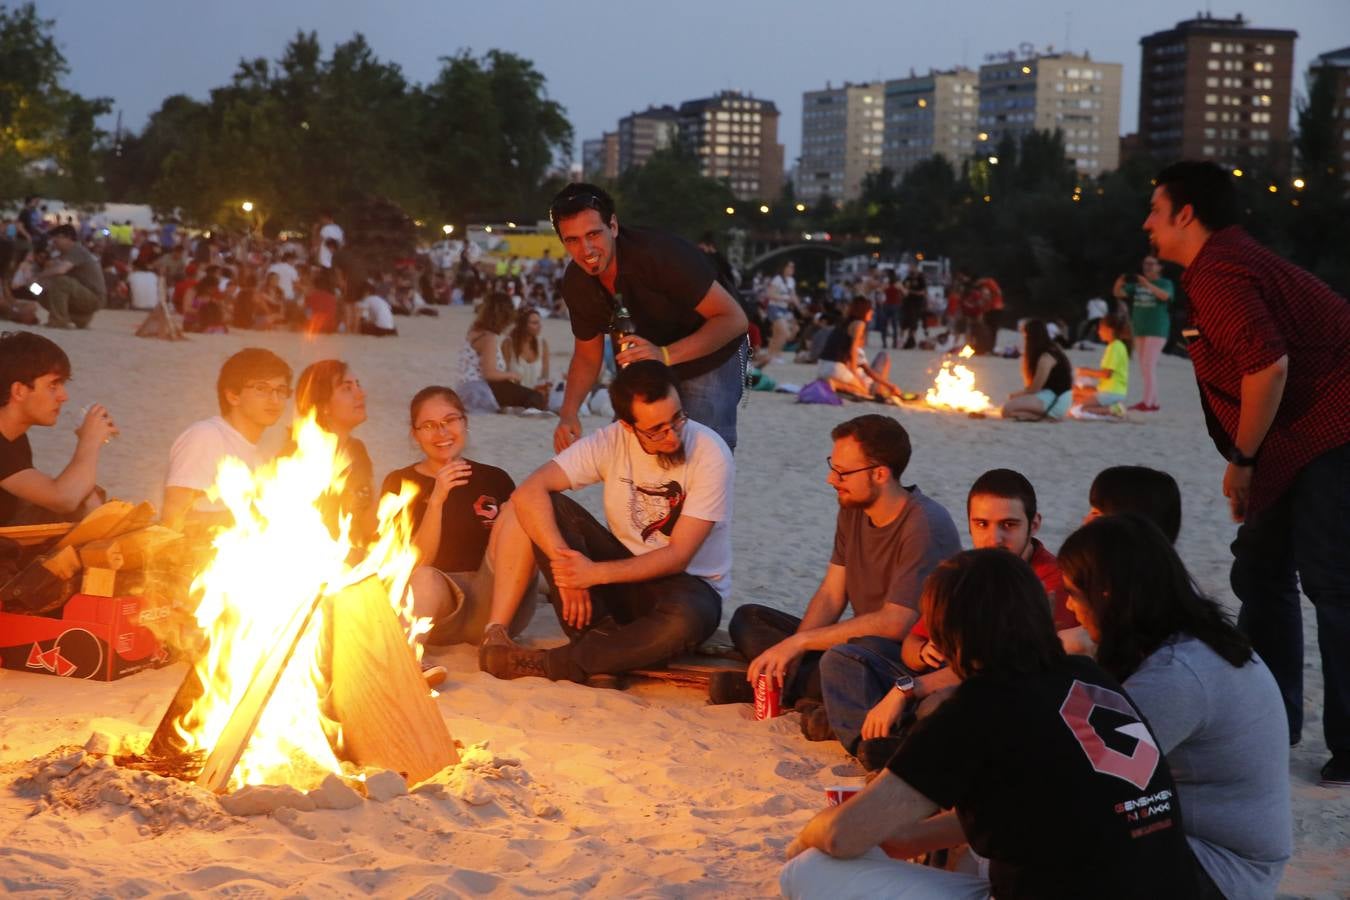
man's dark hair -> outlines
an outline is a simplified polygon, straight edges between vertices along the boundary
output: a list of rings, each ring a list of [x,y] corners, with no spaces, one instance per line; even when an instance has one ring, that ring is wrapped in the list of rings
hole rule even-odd
[[[1215,231],[1238,222],[1238,208],[1236,192],[1229,172],[1212,161],[1182,160],[1165,168],[1156,176],[1155,183],[1164,189],[1171,200],[1173,216],[1188,204],[1192,207],[1196,219],[1208,230]]]
[[[620,369],[610,387],[610,397],[617,418],[631,425],[635,423],[632,404],[639,400],[645,403],[651,403],[664,399],[673,390],[678,395],[678,385],[672,370],[661,362],[654,360],[640,360]]]
[[[595,209],[607,226],[615,215],[615,204],[611,196],[601,188],[593,184],[582,182],[573,182],[562,189],[551,201],[549,213],[551,222],[557,234],[561,220],[578,214],[588,209]]]
[[[899,422],[888,416],[877,414],[865,414],[838,424],[831,430],[831,438],[835,441],[850,437],[857,441],[866,456],[871,462],[885,466],[889,469],[892,479],[899,481],[911,458],[912,450],[909,435]]]
[[[1030,566],[1019,557],[998,547],[961,552],[940,564],[925,580],[920,605],[933,642],[943,652],[955,673],[963,677],[978,675],[1001,677],[1045,671],[1066,656],[1056,632],[1049,601],[1042,584]]]
[[[1058,555],[1060,572],[1080,593],[1101,634],[1096,658],[1106,671],[1122,682],[1137,670],[1141,663],[1173,636],[1181,632],[1199,639],[1232,665],[1241,666],[1253,658],[1250,642],[1230,621],[1217,602],[1201,594],[1167,537],[1148,519],[1132,512],[1093,520],[1068,536]]]
[[[1089,493],[1089,504],[1106,516],[1133,513],[1142,515],[1158,527],[1171,543],[1175,544],[1181,527],[1182,501],[1178,484],[1169,473],[1142,466],[1115,466],[1102,470],[1093,481]]]
[[[992,496],[1004,499],[1016,499],[1022,502],[1028,523],[1034,519],[1038,511],[1036,494],[1032,485],[1024,475],[1014,470],[1003,468],[986,471],[978,477],[968,492],[967,512],[969,516],[970,502],[974,496]]]
[[[217,386],[218,402],[222,416],[227,416],[231,408],[226,398],[226,392],[241,393],[249,383],[260,380],[266,380],[279,377],[284,378],[289,386],[292,375],[292,371],[288,364],[273,352],[262,348],[245,348],[230,356],[222,366],[218,376]]]
[[[27,195],[24,199],[24,204],[25,206],[32,203],[34,201],[40,199],[40,195]]]
[[[78,241],[78,234],[75,228],[69,224],[61,224],[51,229],[48,233],[49,238],[63,237],[73,241]]]
[[[51,374],[66,379],[71,378],[71,365],[68,356],[56,343],[40,335],[24,331],[0,333],[0,386],[0,408],[10,401],[14,383],[21,383],[31,389],[39,377]]]

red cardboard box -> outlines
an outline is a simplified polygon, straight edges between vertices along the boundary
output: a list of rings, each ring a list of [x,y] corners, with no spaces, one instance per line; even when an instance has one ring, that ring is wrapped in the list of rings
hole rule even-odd
[[[140,597],[104,597],[76,594],[62,607],[60,618],[0,612],[0,668],[99,681],[113,681],[147,668],[157,668],[170,662],[169,653],[146,625],[167,616],[169,608],[151,603]]]

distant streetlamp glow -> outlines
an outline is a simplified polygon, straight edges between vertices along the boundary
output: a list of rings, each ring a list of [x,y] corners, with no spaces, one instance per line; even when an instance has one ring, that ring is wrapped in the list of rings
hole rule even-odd
[[[1234,168],[1232,171],[1232,175],[1237,178],[1243,177],[1244,173],[1242,169],[1238,168]]]
[[[769,213],[770,209],[768,205],[761,205],[758,210],[763,214]]]
[[[796,211],[800,213],[806,211],[806,204],[798,202],[795,206]]]
[[[999,165],[999,160],[997,156],[992,155],[987,158],[990,165]]]
[[[1305,188],[1306,182],[1301,178],[1295,178],[1292,183],[1293,187],[1297,190],[1301,190]]]
[[[241,205],[241,209],[246,213],[251,213],[254,209],[254,205],[252,201],[244,201]]]
[[[452,224],[446,224],[442,226],[442,233],[448,236],[453,233],[454,227]]]
[[[988,132],[980,132],[977,136],[979,141],[984,142],[988,141],[989,137]]]
[[[1268,191],[1271,193],[1277,193],[1278,189],[1277,185],[1273,184],[1268,186]]]
[[[920,108],[926,108],[927,104],[927,100],[924,98],[919,98],[916,105]]]
[[[515,229],[517,226],[515,222],[508,222],[507,224],[508,228],[513,229]]]
[[[484,228],[485,233],[492,233],[492,226],[489,225]]]
[[[1032,71],[1031,67],[1028,65],[1022,65],[1021,70],[1022,74],[1026,75],[1030,75]]]
[[[728,215],[735,215],[735,208],[732,206],[727,206],[725,209],[725,213]]]

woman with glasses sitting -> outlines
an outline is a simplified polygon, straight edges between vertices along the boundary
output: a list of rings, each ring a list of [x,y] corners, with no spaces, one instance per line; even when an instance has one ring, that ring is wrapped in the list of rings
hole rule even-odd
[[[432,629],[417,639],[433,645],[480,641],[491,609],[493,571],[487,556],[497,515],[516,487],[511,477],[501,469],[464,458],[468,435],[468,423],[464,405],[454,390],[441,386],[429,386],[417,392],[410,404],[411,435],[423,454],[422,460],[386,475],[380,494],[397,494],[409,483],[418,491],[411,505],[419,564],[409,579],[414,616],[432,619]],[[512,634],[521,631],[532,617],[535,603],[522,603],[512,625]]]

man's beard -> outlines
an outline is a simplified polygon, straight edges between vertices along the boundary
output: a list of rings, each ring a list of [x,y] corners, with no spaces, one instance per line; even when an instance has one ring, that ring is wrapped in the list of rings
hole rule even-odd
[[[669,470],[684,465],[686,458],[686,451],[682,442],[677,449],[669,453],[665,453],[659,452],[655,454],[659,465],[664,470]]]
[[[877,500],[880,495],[880,490],[874,487],[865,497],[859,497],[852,495],[846,498],[839,494],[838,501],[841,508],[846,509],[860,508],[865,509],[871,506]]]

